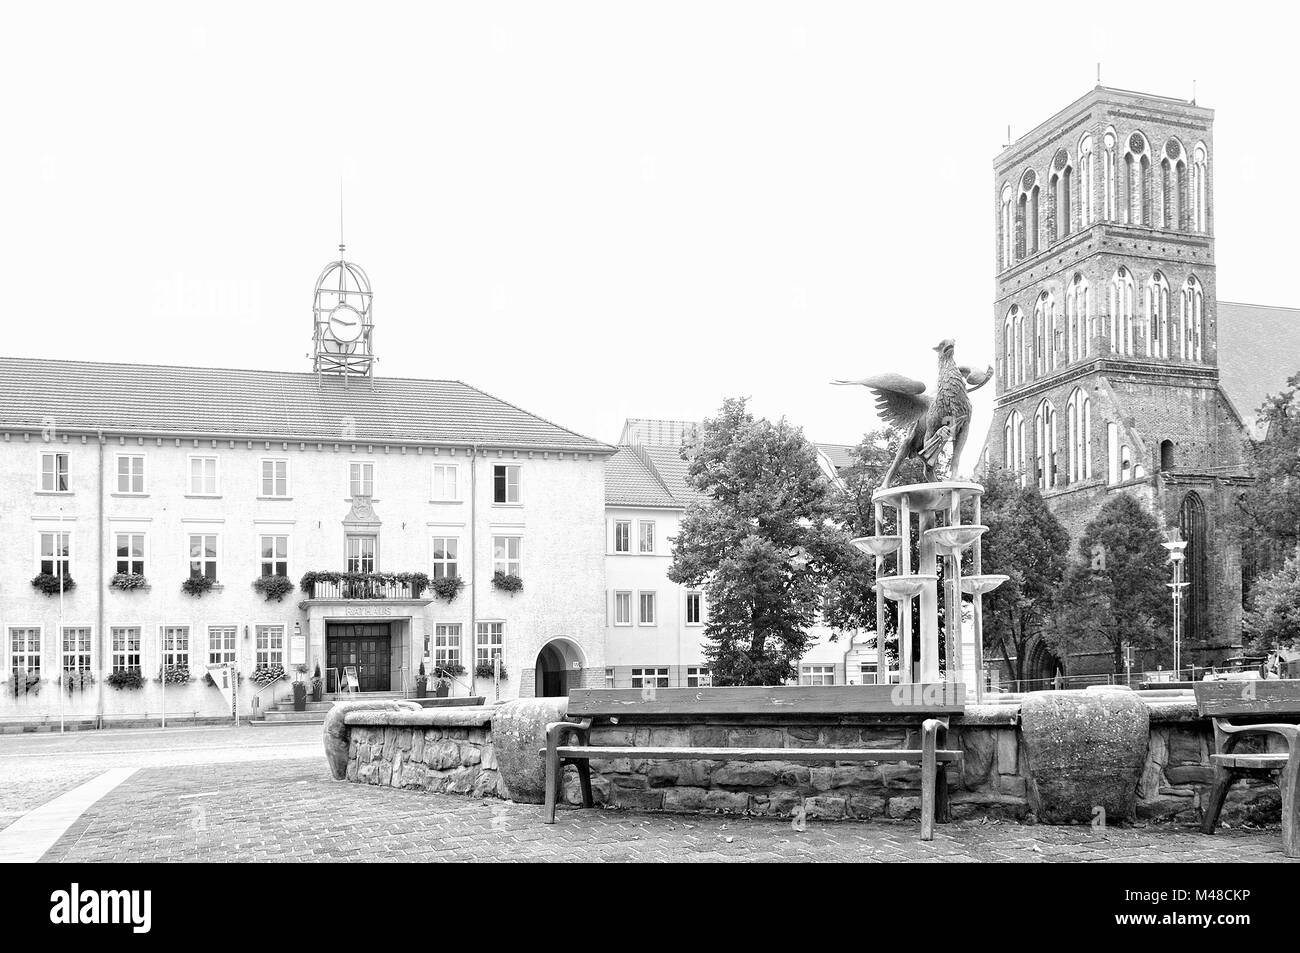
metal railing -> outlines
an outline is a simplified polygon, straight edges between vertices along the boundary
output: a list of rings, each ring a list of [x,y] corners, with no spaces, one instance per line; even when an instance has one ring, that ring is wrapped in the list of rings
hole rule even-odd
[[[317,579],[310,583],[308,590],[303,593],[309,599],[334,600],[408,600],[421,597],[415,593],[416,583],[409,580],[394,579],[390,574],[349,573],[338,579]]]

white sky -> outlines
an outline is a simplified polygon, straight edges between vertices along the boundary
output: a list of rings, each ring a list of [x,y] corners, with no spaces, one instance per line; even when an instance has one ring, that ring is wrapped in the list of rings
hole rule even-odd
[[[390,4],[9,4],[0,50],[0,236],[12,355],[307,370],[313,282],[338,245],[338,181],[345,179],[347,249],[373,279],[380,375],[460,378],[579,431],[612,442],[626,416],[699,419],[728,396],[751,395],[755,412],[800,423],[814,440],[854,442],[874,421],[866,391],[828,387],[828,380],[896,368],[930,381],[936,340],[955,336],[959,361],[981,366],[992,360],[993,220],[991,163],[1010,124],[1016,137],[1090,89],[1100,59],[1106,85],[1190,97],[1215,110],[1218,285],[1220,298],[1297,307],[1290,223],[1300,218],[1300,190],[1265,181],[1269,168],[1300,156],[1293,23],[1281,4],[1108,4],[652,3]],[[993,391],[983,390],[972,453],[982,441]]]

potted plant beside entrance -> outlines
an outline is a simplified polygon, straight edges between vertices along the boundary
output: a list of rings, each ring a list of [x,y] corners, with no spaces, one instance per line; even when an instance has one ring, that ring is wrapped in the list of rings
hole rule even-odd
[[[419,666],[418,673],[415,681],[416,695],[417,698],[425,698],[427,694],[427,685],[428,679],[423,661],[422,661]]]
[[[465,674],[465,667],[457,663],[445,663],[434,668],[435,697],[448,697],[454,680],[457,676]]]
[[[295,666],[296,677],[292,683],[293,711],[298,712],[306,712],[308,686],[306,678],[307,667],[305,663],[300,663]]]
[[[324,681],[321,674],[319,663],[315,666],[314,674],[311,680],[311,698],[313,702],[321,702],[323,697]]]

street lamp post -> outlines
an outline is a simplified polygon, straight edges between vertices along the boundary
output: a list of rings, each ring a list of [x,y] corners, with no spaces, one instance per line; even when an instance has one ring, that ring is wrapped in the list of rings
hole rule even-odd
[[[1173,638],[1174,680],[1180,679],[1181,657],[1181,606],[1184,588],[1189,584],[1183,581],[1182,570],[1187,542],[1177,538],[1162,544],[1169,553],[1170,560],[1173,564],[1173,582],[1167,584],[1171,591],[1174,609]]]

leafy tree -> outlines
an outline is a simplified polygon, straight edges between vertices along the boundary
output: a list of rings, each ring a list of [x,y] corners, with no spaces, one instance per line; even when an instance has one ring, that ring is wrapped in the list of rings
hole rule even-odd
[[[1265,439],[1258,441],[1246,439],[1246,456],[1255,478],[1254,484],[1242,494],[1239,503],[1257,542],[1258,562],[1266,569],[1281,561],[1280,557],[1300,544],[1300,395],[1300,372],[1288,379],[1286,389],[1267,398],[1258,413],[1259,420],[1266,429]]]
[[[1056,654],[1063,659],[1079,648],[1105,648],[1112,653],[1115,673],[1122,672],[1123,643],[1154,642],[1167,644],[1172,612],[1167,584],[1171,579],[1167,551],[1162,547],[1164,537],[1154,516],[1134,497],[1126,493],[1113,496],[1088,525],[1079,541],[1077,558],[1067,571],[1057,618],[1044,634]]]
[[[799,429],[782,419],[776,423],[750,415],[743,399],[727,399],[716,417],[706,420],[682,454],[689,463],[687,481],[705,497],[687,507],[673,545],[673,562],[668,575],[673,582],[705,590],[711,607],[704,652],[718,685],[777,685],[797,677],[797,664],[810,646],[809,628],[813,625],[829,579],[855,564],[856,553],[839,522],[835,496],[817,463],[816,450]]]
[[[1250,608],[1244,619],[1246,633],[1256,650],[1274,650],[1300,646],[1300,549],[1296,549],[1280,568],[1258,579],[1252,590]]]
[[[989,529],[982,539],[983,567],[989,572],[1007,574],[1008,580],[984,598],[984,640],[986,649],[1000,651],[1005,659],[1016,658],[1010,673],[1017,681],[1025,680],[1025,662],[1032,639],[1044,634],[1044,625],[1051,619],[1068,562],[1069,536],[1053,515],[1036,487],[1022,487],[1014,474],[998,468],[987,474],[980,516]]]

